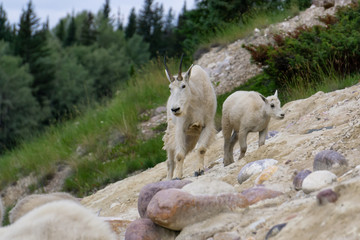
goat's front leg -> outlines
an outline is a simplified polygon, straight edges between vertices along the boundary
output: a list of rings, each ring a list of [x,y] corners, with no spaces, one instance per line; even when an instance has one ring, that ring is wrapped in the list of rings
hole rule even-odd
[[[175,171],[174,178],[182,179],[183,169],[183,165],[186,152],[186,139],[185,132],[184,128],[176,126],[176,135],[175,133],[176,140],[175,162]]]
[[[167,150],[167,157],[168,155],[167,164],[167,169],[168,167],[167,175],[167,179],[170,180],[173,178],[174,171],[175,165],[175,163],[174,158],[175,154],[173,149],[169,150]]]
[[[265,144],[266,137],[268,132],[268,128],[265,128],[265,129],[259,132],[259,140],[258,145],[259,147]]]
[[[202,175],[204,172],[204,157],[208,146],[211,142],[213,138],[214,130],[212,127],[214,125],[209,124],[209,125],[204,127],[201,132],[198,142],[197,152],[198,156],[197,160],[198,159],[196,168],[195,175],[196,176]]]

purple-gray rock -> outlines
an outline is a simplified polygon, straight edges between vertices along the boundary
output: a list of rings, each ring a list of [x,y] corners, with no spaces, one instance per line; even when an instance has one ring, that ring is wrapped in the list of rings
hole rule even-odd
[[[297,189],[297,191],[302,189],[302,185],[303,181],[311,172],[310,170],[301,170],[301,171],[297,173],[298,174],[294,177],[293,182],[293,184],[295,188],[296,191]]]
[[[317,200],[319,205],[323,205],[329,202],[333,203],[337,201],[338,197],[338,194],[332,190],[330,189],[325,189],[327,190],[320,191],[317,195]]]
[[[164,181],[153,183],[148,184],[143,187],[140,192],[138,200],[138,211],[141,218],[147,217],[146,216],[146,210],[149,203],[152,198],[155,194],[161,190],[172,188],[181,188],[186,185],[192,182],[188,180],[170,180],[168,181]]]
[[[150,219],[143,218],[134,221],[130,223],[126,230],[125,235],[125,240],[172,240],[176,238],[177,232],[167,229],[157,225],[150,220]]]
[[[272,227],[268,232],[265,237],[265,240],[269,240],[268,239],[273,237],[277,235],[286,225],[288,223],[281,223],[283,224],[279,224]]]
[[[244,208],[249,206],[248,200],[240,193],[231,193],[216,195],[199,195],[195,196],[180,189],[173,189],[166,189],[158,192],[151,200],[147,208],[146,215],[155,223],[166,228],[174,230],[181,230],[185,227],[204,220],[223,212],[230,212],[240,208]]]
[[[325,150],[316,154],[313,164],[313,171],[326,170],[330,170],[337,167],[346,166],[348,165],[347,161],[343,155],[335,151],[331,150]]]
[[[266,140],[271,138],[275,136],[280,132],[277,131],[269,131],[266,137]]]

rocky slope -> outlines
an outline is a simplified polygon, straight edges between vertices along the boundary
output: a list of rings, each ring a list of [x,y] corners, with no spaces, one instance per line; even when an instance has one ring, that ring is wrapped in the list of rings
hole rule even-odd
[[[277,160],[277,169],[262,183],[267,188],[283,192],[281,197],[262,201],[236,213],[239,217],[236,223],[229,229],[225,228],[226,224],[217,223],[216,227],[211,225],[213,220],[201,227],[203,235],[190,239],[205,239],[211,236],[213,228],[219,231],[230,230],[237,233],[243,239],[263,239],[270,228],[277,224],[288,222],[287,226],[278,234],[279,239],[342,239],[358,239],[360,232],[356,219],[360,210],[358,206],[357,197],[360,192],[360,181],[359,168],[355,168],[360,164],[360,144],[359,140],[360,128],[360,83],[350,88],[328,93],[319,92],[310,98],[294,101],[283,106],[286,114],[285,120],[272,120],[269,129],[275,133],[274,137],[269,138],[264,146],[257,148],[257,134],[251,134],[248,139],[248,150],[244,158],[226,167],[222,163],[223,152],[222,148],[223,142],[222,133],[218,133],[216,141],[212,144],[206,156],[206,164],[208,168],[203,176],[196,178],[192,176],[193,172],[192,163],[194,162],[191,155],[185,160],[184,171],[187,180],[196,181],[203,179],[220,180],[233,185],[238,192],[245,190],[255,185],[255,181],[259,174],[254,174],[240,185],[237,180],[237,176],[244,165],[257,160],[269,158]],[[95,211],[99,211],[101,216],[114,217],[121,220],[123,228],[118,238],[123,240],[125,228],[129,222],[139,218],[137,207],[137,202],[140,190],[147,184],[166,179],[166,163],[164,162],[154,167],[136,175],[110,185],[93,195],[83,199],[82,203]],[[302,191],[295,191],[293,184],[294,173],[304,169],[312,170],[315,154],[327,149],[336,150],[346,158],[348,166],[340,171],[333,171],[338,176],[337,181],[327,186],[338,192],[340,196],[337,202],[321,206],[317,204],[316,197],[317,191],[307,194]],[[234,153],[236,159],[239,154],[239,146],[235,144]],[[197,228],[193,226],[195,232],[199,232]]]
[[[226,167],[222,164],[223,150],[223,140],[221,132],[218,133],[216,139],[206,154],[206,170],[204,175],[197,178],[193,177],[193,155],[187,156],[184,166],[185,179],[194,182],[209,180],[219,180],[232,185],[237,192],[241,192],[260,183],[268,189],[279,191],[283,193],[280,197],[264,200],[247,207],[238,209],[232,213],[219,214],[203,222],[196,223],[186,227],[176,239],[265,239],[266,235],[273,226],[286,223],[281,231],[272,239],[359,239],[360,231],[358,224],[360,209],[357,199],[360,193],[360,83],[349,88],[328,93],[319,92],[309,98],[291,102],[282,107],[286,114],[285,120],[271,120],[269,129],[273,135],[259,149],[257,145],[258,134],[250,134],[248,138],[248,150],[244,158]],[[152,168],[111,185],[82,200],[82,204],[96,212],[106,219],[113,219],[113,226],[118,234],[119,239],[124,239],[126,227],[133,221],[140,218],[137,207],[140,190],[148,184],[165,180],[166,176],[166,163],[163,162]],[[261,70],[249,63],[250,56],[241,48],[241,44],[246,40],[240,40],[222,49],[213,49],[198,60],[198,64],[207,68],[217,88],[217,93],[227,92]],[[297,172],[305,169],[313,171],[313,164],[316,154],[329,149],[336,151],[344,156],[348,164],[344,167],[330,169],[337,176],[328,183],[314,191],[295,190],[293,180]],[[269,32],[283,27],[295,26],[300,23],[311,23],[307,20],[315,17],[335,10],[331,8],[325,11],[323,7],[312,7],[298,17],[269,28],[251,37],[254,41],[261,39],[269,39]],[[263,159],[275,159],[277,162],[272,169],[254,174],[240,184],[237,179],[240,171],[246,164]],[[333,203],[319,204],[316,196],[324,188],[331,188],[337,195],[338,199]],[[239,157],[239,147],[236,143],[234,150],[234,158]],[[221,235],[230,231],[232,238]]]

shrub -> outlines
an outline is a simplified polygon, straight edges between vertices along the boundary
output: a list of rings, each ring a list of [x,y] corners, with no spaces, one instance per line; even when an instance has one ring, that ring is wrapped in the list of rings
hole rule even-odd
[[[284,87],[289,79],[300,76],[306,76],[307,81],[314,82],[319,80],[319,69],[321,69],[321,75],[330,70],[342,75],[357,72],[360,66],[360,8],[356,5],[351,8],[344,8],[339,11],[336,18],[326,16],[321,20],[328,24],[327,27],[315,26],[311,28],[305,27],[299,27],[293,32],[287,35],[284,39],[278,35],[274,35],[275,45],[261,45],[255,46],[251,45],[243,47],[249,50],[254,61],[264,66],[264,72],[272,79],[273,79],[278,87]]]

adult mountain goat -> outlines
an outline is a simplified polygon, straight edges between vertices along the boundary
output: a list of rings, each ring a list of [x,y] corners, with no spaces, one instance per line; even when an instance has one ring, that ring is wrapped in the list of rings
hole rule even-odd
[[[230,95],[223,104],[222,117],[222,130],[224,138],[224,167],[234,162],[233,157],[233,148],[238,138],[241,151],[239,158],[240,159],[244,156],[247,149],[247,136],[249,132],[259,132],[259,139],[258,146],[264,145],[268,130],[268,125],[271,117],[279,119],[283,119],[285,115],[281,108],[281,104],[278,98],[277,90],[274,95],[273,95],[266,98],[258,92],[237,91]]]
[[[215,131],[214,119],[216,110],[216,97],[214,89],[210,81],[207,73],[198,65],[191,65],[185,74],[181,72],[182,58],[181,58],[178,76],[171,75],[164,58],[165,72],[167,77],[170,82],[169,88],[171,93],[168,99],[167,106],[167,129],[163,138],[164,142],[164,148],[167,152],[168,179],[177,178],[181,178],[183,173],[183,163],[186,155],[195,148],[196,144],[197,164],[195,171],[195,177],[204,173],[204,156],[208,146],[212,141]]]
[[[116,236],[112,231],[109,224],[78,203],[68,200],[61,200],[59,201],[51,202],[38,207],[32,210],[20,218],[14,223],[5,227],[0,227],[0,240],[65,240],[115,240]]]
[[[29,212],[35,208],[50,202],[62,200],[71,200],[75,202],[80,202],[76,198],[69,194],[64,192],[53,192],[55,193],[43,194],[35,194],[29,195],[18,201],[14,208],[9,212],[9,219],[10,223],[14,223],[16,221],[24,215]]]

